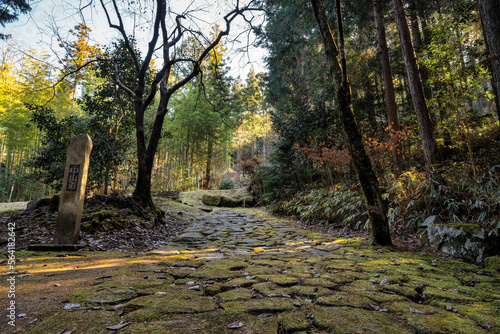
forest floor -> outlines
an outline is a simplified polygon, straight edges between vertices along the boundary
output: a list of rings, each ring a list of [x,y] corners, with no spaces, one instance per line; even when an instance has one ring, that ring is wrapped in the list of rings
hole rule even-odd
[[[2,310],[0,333],[263,333],[449,333],[500,333],[500,274],[496,269],[468,263],[429,249],[410,233],[395,236],[395,247],[373,247],[368,245],[366,232],[331,231],[327,226],[312,227],[293,220],[274,217],[259,208],[213,208],[211,213],[199,201],[200,193],[181,194],[180,203],[157,197],[157,202],[167,213],[168,218],[161,229],[166,235],[146,234],[149,228],[140,223],[128,225],[124,231],[89,231],[86,238],[99,241],[87,250],[75,252],[34,252],[20,248],[16,252],[15,274],[10,275],[7,260],[0,260],[0,303]],[[50,235],[31,233],[20,219],[17,232],[33,242],[50,242]],[[1,226],[14,217],[34,219],[18,212],[0,213]],[[15,300],[15,327],[8,324],[7,306]],[[11,277],[15,278],[15,296],[9,296]],[[8,253],[5,244],[1,251],[4,257]],[[95,251],[96,244],[104,251]]]

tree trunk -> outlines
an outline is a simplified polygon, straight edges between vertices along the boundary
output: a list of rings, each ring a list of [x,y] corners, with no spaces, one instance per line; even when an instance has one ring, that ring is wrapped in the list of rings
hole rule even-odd
[[[397,107],[391,67],[385,32],[385,26],[382,12],[381,14],[380,3],[376,0],[373,1],[375,22],[377,33],[380,55],[381,59],[384,84],[388,123],[390,134],[391,149],[395,173],[398,177],[405,169],[400,140],[398,132],[400,128],[397,113]]]
[[[432,124],[427,106],[422,82],[414,50],[411,39],[410,34],[403,7],[402,0],[392,0],[393,9],[402,49],[409,86],[414,108],[416,113],[423,149],[423,153],[427,177],[432,178],[435,173],[434,168],[439,162],[437,147]]]
[[[144,105],[137,103],[136,108],[136,129],[137,147],[138,169],[136,187],[132,195],[139,198],[141,203],[145,207],[149,207],[159,221],[162,219],[163,211],[154,204],[151,193],[151,187],[152,173],[155,155],[161,136],[161,131],[165,114],[157,115],[151,132],[151,136],[147,148],[146,143],[144,129]],[[162,96],[161,95],[158,109],[160,110],[168,104],[168,97]]]
[[[350,86],[347,79],[346,64],[343,48],[343,32],[340,0],[336,0],[338,27],[339,25],[339,41],[340,49],[338,49],[328,23],[323,5],[321,0],[311,0],[311,2],[316,20],[324,42],[327,61],[332,75],[337,87],[337,99],[342,120],[343,127],[347,137],[348,144],[348,148],[353,166],[356,172],[363,191],[371,225],[371,243],[379,245],[392,245],[387,216],[387,208],[382,199],[378,181],[373,170],[370,160],[365,150],[352,108]]]
[[[495,102],[498,119],[500,120],[500,18],[500,2],[497,0],[478,0],[478,7],[481,18],[484,36],[489,54],[490,68],[492,75],[492,84],[495,98]]]
[[[207,157],[205,175],[205,182],[203,187],[205,190],[209,190],[211,176],[210,178],[211,173],[211,169],[213,153],[213,144],[212,140],[208,137],[208,141],[207,146],[208,144],[207,153]]]
[[[419,26],[419,23],[417,14],[417,10],[415,2],[415,0],[408,0],[408,8],[410,15],[411,32],[413,40],[413,44],[416,52],[420,52],[423,45],[423,44]]]
[[[106,164],[105,168],[104,183],[103,195],[108,195],[109,181],[109,175],[110,165],[109,160]]]

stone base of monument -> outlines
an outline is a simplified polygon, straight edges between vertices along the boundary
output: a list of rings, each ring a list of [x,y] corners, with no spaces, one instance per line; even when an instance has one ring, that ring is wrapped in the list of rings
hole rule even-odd
[[[28,246],[28,250],[31,251],[77,251],[82,249],[86,247],[88,245],[86,244],[33,244]]]

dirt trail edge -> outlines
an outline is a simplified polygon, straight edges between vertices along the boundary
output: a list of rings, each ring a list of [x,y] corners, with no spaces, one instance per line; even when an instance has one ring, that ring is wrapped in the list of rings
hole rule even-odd
[[[71,254],[20,252],[24,260],[17,264],[16,291],[18,295],[16,327],[7,327],[5,314],[0,321],[0,332],[5,333],[184,333],[424,333],[500,333],[500,273],[459,261],[445,260],[436,255],[407,253],[368,245],[360,239],[335,239],[331,236],[293,228],[274,219],[229,211],[217,211],[199,218],[177,238],[160,249],[144,254],[82,252]],[[7,274],[3,271],[0,304],[4,311],[7,304]]]

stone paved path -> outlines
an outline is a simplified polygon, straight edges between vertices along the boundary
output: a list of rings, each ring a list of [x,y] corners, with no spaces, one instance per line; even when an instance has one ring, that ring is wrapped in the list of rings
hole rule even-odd
[[[339,241],[335,242],[328,236],[289,227],[288,225],[270,220],[259,219],[252,215],[246,215],[241,213],[228,211],[216,211],[205,217],[199,218],[188,228],[172,242],[168,246],[158,250],[157,252],[200,250],[213,250],[208,253],[204,251],[203,259],[225,258],[231,255],[254,255],[259,252],[268,255],[281,255],[297,251],[315,255],[327,255],[331,250],[341,248]]]
[[[500,333],[500,281],[498,272],[489,272],[477,266],[423,254],[411,254],[366,246],[361,240],[351,239],[334,240],[329,236],[291,228],[274,220],[228,211],[219,211],[198,219],[171,243],[147,256],[138,258],[134,264],[116,271],[97,284],[90,284],[72,297],[71,303],[79,303],[79,308],[92,309],[90,316],[79,312],[61,312],[34,329],[31,333],[54,333],[66,327],[60,323],[78,323],[82,333],[110,332],[102,329],[111,324],[123,324],[120,333],[195,333],[199,334],[238,333],[274,334],[295,333]]]

